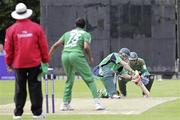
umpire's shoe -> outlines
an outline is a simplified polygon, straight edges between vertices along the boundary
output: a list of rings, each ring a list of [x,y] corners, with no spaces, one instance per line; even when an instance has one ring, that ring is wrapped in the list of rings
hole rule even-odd
[[[14,114],[13,119],[14,120],[22,120],[22,116],[15,116]]]
[[[42,113],[41,115],[33,115],[32,118],[34,120],[45,120],[46,116]]]

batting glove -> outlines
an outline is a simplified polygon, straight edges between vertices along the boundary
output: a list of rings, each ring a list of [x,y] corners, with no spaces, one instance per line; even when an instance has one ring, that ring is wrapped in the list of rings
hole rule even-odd
[[[136,69],[132,77],[132,81],[136,84],[138,84],[140,80],[140,76],[138,71]]]

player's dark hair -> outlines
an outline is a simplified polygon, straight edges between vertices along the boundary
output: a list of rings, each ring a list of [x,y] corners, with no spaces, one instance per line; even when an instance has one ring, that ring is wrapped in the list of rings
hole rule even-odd
[[[84,28],[86,23],[84,19],[82,18],[77,18],[75,23],[76,25],[76,27]]]

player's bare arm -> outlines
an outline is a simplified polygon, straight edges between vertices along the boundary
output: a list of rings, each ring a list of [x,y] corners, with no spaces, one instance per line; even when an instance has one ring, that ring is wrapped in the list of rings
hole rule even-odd
[[[131,76],[134,72],[134,71],[126,62],[122,60],[121,62],[120,60],[120,64],[123,65],[124,68],[129,71],[129,72]]]
[[[119,76],[126,79],[130,79],[131,81],[132,77],[132,76],[128,74],[122,74]]]
[[[65,43],[61,40],[59,40],[55,43],[54,43],[50,49],[49,54],[50,59],[51,57],[58,47],[59,47]]]
[[[135,83],[139,81],[140,77],[138,71],[135,71],[128,65],[129,64],[124,61],[119,62],[121,63],[126,70],[128,70],[130,75],[132,76],[133,82],[135,82]]]
[[[84,50],[88,58],[88,60],[90,64],[93,63],[94,59],[93,59],[91,50],[88,42],[84,42]]]

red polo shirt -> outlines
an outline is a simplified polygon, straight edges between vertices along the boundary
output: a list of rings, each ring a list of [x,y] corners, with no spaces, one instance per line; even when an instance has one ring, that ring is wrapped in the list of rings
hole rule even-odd
[[[5,44],[6,58],[6,62],[9,66],[13,66],[15,68],[26,68],[35,67],[39,65],[40,65],[41,61],[47,63],[49,59],[48,52],[48,45],[46,37],[43,30],[40,25],[31,21],[30,19],[25,19],[23,20],[18,20],[6,30]]]

